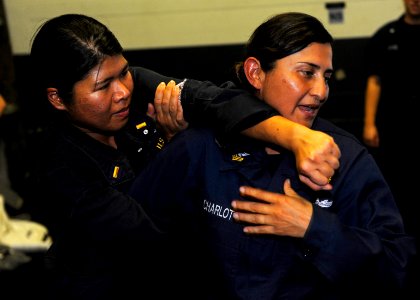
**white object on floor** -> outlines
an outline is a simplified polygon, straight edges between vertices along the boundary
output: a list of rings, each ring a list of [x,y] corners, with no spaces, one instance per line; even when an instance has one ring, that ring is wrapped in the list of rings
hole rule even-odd
[[[0,193],[0,244],[7,246],[11,249],[25,252],[46,251],[51,246],[52,240],[48,233],[48,229],[43,225],[33,221],[10,218],[9,217],[5,209],[4,202],[4,197]]]

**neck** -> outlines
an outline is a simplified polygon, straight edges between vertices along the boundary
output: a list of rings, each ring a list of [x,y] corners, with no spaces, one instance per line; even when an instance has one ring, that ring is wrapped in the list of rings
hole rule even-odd
[[[88,130],[88,129],[77,126],[75,127],[77,127],[83,132],[85,133],[94,139],[98,141],[115,149],[117,149],[117,145],[115,141],[115,136],[110,134],[107,134],[95,131]]]
[[[117,145],[115,141],[115,137],[114,135],[110,136],[97,133],[93,132],[87,132],[87,134],[98,141],[111,147],[115,149],[117,149]]]
[[[404,20],[407,24],[412,25],[420,25],[420,15],[411,15],[406,13],[404,17]]]

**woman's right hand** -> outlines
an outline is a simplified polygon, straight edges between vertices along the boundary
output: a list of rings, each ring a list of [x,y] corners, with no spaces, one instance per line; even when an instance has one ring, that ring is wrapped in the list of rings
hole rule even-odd
[[[295,155],[296,159],[296,166],[299,173],[300,180],[314,190],[329,190],[333,188],[330,182],[336,170],[340,167],[339,159],[341,155],[340,149],[334,141],[332,137],[322,132],[313,130],[303,126],[303,132],[296,136],[293,140],[291,148]]]
[[[293,152],[296,159],[296,166],[299,173],[300,180],[314,190],[329,190],[333,188],[330,182],[333,175],[340,165],[339,160],[341,153],[339,148],[331,136],[319,131],[316,131],[287,119],[281,116],[277,115],[265,120],[243,131],[244,134],[251,137],[279,145]]]

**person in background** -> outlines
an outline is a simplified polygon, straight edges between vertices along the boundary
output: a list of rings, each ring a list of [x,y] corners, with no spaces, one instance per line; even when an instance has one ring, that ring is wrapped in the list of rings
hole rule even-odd
[[[123,55],[123,49],[113,33],[103,24],[88,16],[77,14],[65,14],[48,20],[37,30],[32,41],[30,56],[36,90],[34,100],[48,112],[44,132],[40,135],[38,149],[34,154],[33,190],[37,197],[37,210],[33,215],[49,228],[53,241],[46,258],[47,267],[52,273],[49,293],[53,299],[126,299],[135,295],[153,295],[152,299],[160,299],[171,287],[176,288],[165,271],[166,249],[159,249],[161,237],[165,235],[154,223],[136,200],[127,194],[133,180],[168,142],[171,137],[190,123],[199,125],[214,124],[215,130],[222,132],[244,132],[252,136],[283,143],[295,152],[302,168],[302,179],[315,189],[331,189],[328,179],[339,165],[340,150],[329,135],[313,131],[282,118],[268,106],[250,94],[228,86],[221,88],[207,82],[169,78],[140,67],[131,67]],[[156,86],[161,99],[155,110],[149,105],[155,95]],[[153,118],[157,118],[162,129],[157,127]],[[156,260],[152,259],[156,252],[162,254]],[[176,98],[170,96],[176,93]]]
[[[3,113],[6,107],[7,103],[3,96],[0,93],[0,118]]]
[[[197,299],[353,299],[358,295],[372,296],[389,295],[403,286],[408,266],[416,250],[413,238],[405,233],[401,217],[392,194],[375,161],[366,149],[354,136],[316,115],[328,99],[329,89],[328,82],[333,73],[332,56],[332,37],[319,20],[307,14],[291,12],[273,16],[259,26],[252,34],[246,46],[244,61],[237,66],[240,87],[251,92],[286,118],[312,129],[322,131],[332,136],[341,149],[340,166],[331,181],[333,189],[313,191],[300,182],[293,154],[282,147],[241,136],[227,136],[206,128],[190,128],[176,135],[170,143],[134,182],[130,194],[141,202],[144,208],[159,227],[173,234],[166,251],[181,263],[184,274],[193,274],[184,283],[185,291],[194,285]]]
[[[417,184],[417,177],[410,175],[413,171],[412,166],[418,165],[419,158],[413,145],[402,145],[402,141],[412,141],[417,135],[417,113],[420,108],[420,91],[418,87],[420,80],[420,74],[416,71],[420,69],[420,61],[419,57],[420,49],[420,0],[403,0],[404,12],[398,19],[389,22],[379,28],[369,40],[367,46],[365,54],[365,61],[367,76],[365,95],[365,102],[363,136],[364,143],[369,147],[378,163],[393,193],[402,215],[407,232],[415,236],[419,248],[420,230],[420,224],[416,209],[417,205],[416,201],[412,201],[413,195],[409,188]],[[419,275],[413,275],[413,285],[417,279]],[[420,269],[420,264],[415,268]]]

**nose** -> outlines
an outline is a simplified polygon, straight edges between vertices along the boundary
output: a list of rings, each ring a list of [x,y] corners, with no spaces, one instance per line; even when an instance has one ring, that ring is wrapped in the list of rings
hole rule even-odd
[[[317,78],[314,82],[314,84],[311,90],[311,95],[315,97],[318,101],[323,102],[328,98],[329,90],[329,86],[326,80],[322,77],[323,78]]]
[[[123,81],[119,80],[115,81],[114,84],[113,89],[114,87],[112,98],[115,101],[120,101],[126,99],[130,94],[131,93],[129,88],[128,87]]]

